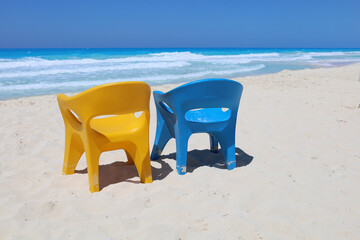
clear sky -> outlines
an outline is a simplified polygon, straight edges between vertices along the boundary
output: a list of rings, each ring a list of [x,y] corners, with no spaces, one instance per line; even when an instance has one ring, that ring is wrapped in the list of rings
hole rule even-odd
[[[221,0],[217,1],[205,0],[111,0],[0,0],[0,48],[88,48],[117,47],[121,48],[134,47],[276,47],[324,47],[342,47],[347,48],[360,47],[360,0]]]

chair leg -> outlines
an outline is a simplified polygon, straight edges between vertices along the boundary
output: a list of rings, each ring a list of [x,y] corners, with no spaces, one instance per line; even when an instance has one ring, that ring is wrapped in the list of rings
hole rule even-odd
[[[232,136],[235,134],[227,135],[219,137],[221,147],[223,155],[225,159],[228,170],[232,170],[232,169],[236,168],[236,164],[235,147],[235,136]]]
[[[79,135],[74,133],[70,130],[67,130],[65,136],[65,151],[64,156],[63,169],[62,173],[65,175],[69,175],[74,173],[77,165],[80,159],[84,152],[84,147],[81,139]]]
[[[226,163],[228,170],[232,170],[232,169],[236,168],[236,164],[235,149],[235,145],[233,144],[229,146],[226,146],[223,152]]]
[[[168,128],[164,122],[160,124],[158,124],[158,128],[156,132],[156,135],[152,151],[151,156],[151,160],[158,160],[164,148],[167,143],[171,138]]]
[[[151,183],[152,181],[152,177],[150,161],[150,157],[148,143],[144,144],[139,144],[136,146],[136,150],[134,150],[130,152],[133,158],[135,166],[138,172],[140,179],[141,183]]]
[[[88,175],[90,191],[91,193],[100,191],[99,190],[99,160],[101,152],[96,145],[92,144],[88,144],[86,148],[86,157],[87,163]]]
[[[211,152],[216,153],[218,152],[218,141],[215,136],[214,136],[210,134],[209,133],[210,141],[210,150]]]
[[[127,161],[128,165],[130,165],[134,164],[134,161],[130,153],[128,152],[130,151],[125,150],[125,152],[127,157],[128,163]]]
[[[190,138],[183,133],[181,133],[181,134],[177,132],[176,135],[176,168],[177,170],[179,175],[184,175],[186,172],[187,162],[187,158],[188,138]]]

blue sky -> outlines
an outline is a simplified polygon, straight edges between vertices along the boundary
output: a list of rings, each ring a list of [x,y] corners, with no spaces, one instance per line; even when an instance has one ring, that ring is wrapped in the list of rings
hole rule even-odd
[[[202,0],[168,0],[164,1],[154,0],[141,1],[137,0],[88,0],[84,1],[68,0],[0,0],[0,48],[60,48],[143,47],[281,47],[289,48],[294,47],[342,47],[353,48],[360,47],[360,0],[311,0],[224,0],[220,1]]]

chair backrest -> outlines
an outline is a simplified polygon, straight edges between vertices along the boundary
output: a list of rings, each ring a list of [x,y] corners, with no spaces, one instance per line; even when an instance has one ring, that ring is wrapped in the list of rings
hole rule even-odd
[[[243,86],[238,82],[228,79],[215,78],[211,79],[207,79],[195,81],[185,84],[168,92],[163,95],[168,100],[167,102],[176,112],[180,112],[184,113],[192,109],[203,108],[228,108],[236,113],[239,105],[239,103],[243,89]]]
[[[88,120],[97,116],[108,115],[117,115],[142,111],[149,111],[149,102],[151,90],[149,85],[144,82],[132,81],[134,82],[120,82],[100,85],[87,90],[71,97],[66,98],[67,106],[79,116],[83,120]]]

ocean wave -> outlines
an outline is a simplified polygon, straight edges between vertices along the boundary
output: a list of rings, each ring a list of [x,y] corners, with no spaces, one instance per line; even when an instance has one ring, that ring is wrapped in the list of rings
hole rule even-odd
[[[23,68],[28,69],[37,69],[53,67],[59,67],[92,66],[98,66],[115,65],[124,63],[169,62],[182,62],[186,61],[193,62],[210,62],[215,64],[218,63],[231,63],[235,64],[240,63],[249,63],[253,61],[272,60],[268,58],[281,58],[279,53],[257,53],[230,55],[206,55],[187,52],[165,52],[161,53],[151,53],[146,55],[140,56],[125,57],[119,58],[97,59],[90,58],[76,59],[50,60],[37,57],[29,57],[8,61],[0,61],[0,69],[4,70],[9,69]]]
[[[119,58],[97,59],[92,58],[74,59],[51,60],[35,57],[27,57],[10,61],[5,61],[0,64],[0,69],[25,68],[30,68],[53,67],[60,66],[83,65],[100,65],[124,63],[154,62],[163,62],[186,61],[196,61],[204,59],[206,56],[199,54],[195,54],[188,52],[176,52],[169,54],[165,53],[157,54],[150,54],[141,56],[123,57]]]
[[[0,78],[8,78],[27,77],[31,77],[43,75],[69,74],[80,73],[87,73],[92,72],[90,73],[105,71],[118,71],[138,69],[154,69],[165,68],[182,67],[190,65],[189,63],[185,62],[155,62],[153,63],[139,63],[127,64],[112,66],[105,66],[85,67],[81,68],[53,69],[46,70],[30,71],[10,72],[0,73]]]
[[[334,65],[334,63],[351,63],[360,62],[360,55],[359,57],[351,59],[344,59],[340,58],[336,59],[318,60],[313,60],[310,62],[311,64],[322,65]]]
[[[62,82],[50,83],[46,82],[38,83],[22,84],[6,85],[8,86],[1,85],[0,92],[3,91],[5,92],[13,90],[36,90],[47,89],[70,88],[89,87],[101,84],[109,83],[113,82],[134,81],[143,81],[147,82],[151,84],[159,84],[180,79],[195,79],[207,76],[224,76],[239,73],[255,71],[261,69],[266,66],[262,64],[245,67],[241,67],[237,69],[232,70],[214,71],[207,71],[194,73],[182,74],[170,74],[154,76],[140,77],[124,78],[103,80],[89,81],[78,81]]]
[[[347,55],[346,52],[308,52],[310,53],[305,53],[311,56],[321,57],[322,56],[326,57],[331,56],[343,56]]]
[[[13,69],[37,69],[53,67],[68,67],[95,66],[111,66],[126,63],[166,62],[201,62],[217,64],[240,64],[249,63],[255,61],[271,62],[276,61],[285,61],[310,60],[314,57],[332,57],[347,56],[352,57],[360,55],[360,51],[340,52],[342,51],[332,52],[304,52],[300,51],[287,53],[285,52],[279,53],[275,52],[265,53],[243,53],[228,55],[206,55],[198,53],[194,53],[187,51],[182,52],[171,52],[151,53],[143,55],[137,55],[133,56],[102,59],[91,58],[73,59],[57,59],[51,60],[38,57],[26,57],[18,59],[0,59],[0,70]]]
[[[6,62],[13,61],[13,59],[4,58],[0,58],[0,62]]]
[[[215,63],[225,61],[240,63],[248,63],[252,61],[252,59],[257,59],[255,60],[261,59],[265,60],[270,57],[278,57],[281,55],[278,53],[245,53],[233,55],[207,55],[199,54],[188,52],[163,52],[161,53],[154,53],[149,55],[153,56],[151,60],[160,59],[166,61],[175,61],[179,60],[186,61],[192,61],[211,62]]]
[[[350,52],[345,51],[343,52],[310,52],[304,53],[302,54],[308,55],[314,57],[334,57],[345,56],[349,57],[360,56],[360,51],[348,51]]]

